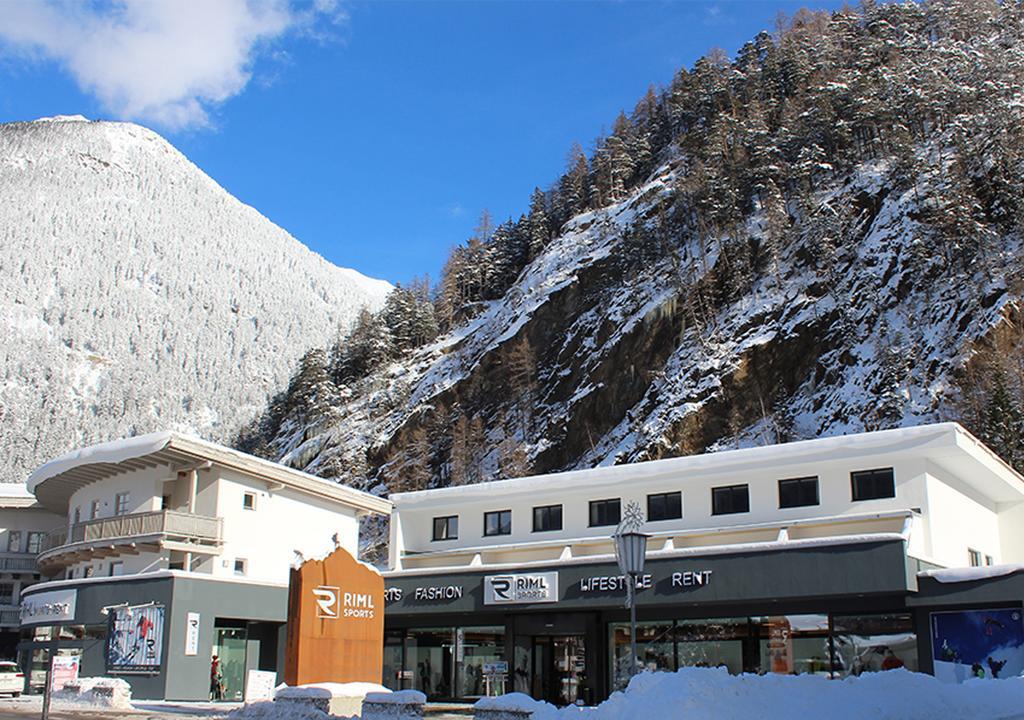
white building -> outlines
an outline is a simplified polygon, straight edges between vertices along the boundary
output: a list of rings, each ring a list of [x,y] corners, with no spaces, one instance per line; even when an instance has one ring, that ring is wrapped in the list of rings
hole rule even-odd
[[[22,626],[30,630],[21,647],[24,662],[38,665],[49,650],[82,654],[86,674],[124,673],[138,698],[208,699],[211,655],[218,655],[227,700],[241,698],[246,669],[282,670],[289,570],[297,560],[323,555],[340,546],[357,556],[360,517],[389,513],[389,501],[190,436],[166,431],[80,449],[45,464],[32,474],[27,485],[42,506],[64,518],[64,527],[46,537],[37,560],[45,573],[63,578],[35,586],[22,602]],[[138,629],[131,624],[143,616],[150,641],[158,634],[159,646],[143,663],[134,649],[116,645]],[[115,633],[106,632],[111,614]]]
[[[49,532],[63,524],[63,518],[44,509],[27,490],[25,484],[14,484],[0,484],[0,659],[14,659],[20,631],[20,600],[22,591],[40,580],[40,574],[36,559]]]
[[[600,699],[621,684],[629,633],[621,610],[625,587],[615,564],[612,534],[630,504],[640,507],[647,540],[647,571],[638,595],[647,639],[647,664],[662,668],[696,663],[723,664],[734,671],[859,672],[870,659],[839,656],[836,645],[854,641],[837,633],[837,626],[866,628],[861,637],[925,637],[903,643],[891,662],[931,670],[926,630],[913,607],[920,602],[919,571],[1024,562],[1024,479],[958,424],[947,423],[654,461],[393,495],[387,625],[389,631],[386,679],[399,678],[437,698],[469,698],[483,690],[467,652],[479,653],[480,662],[512,662],[515,688],[558,703]],[[785,658],[771,649],[782,633],[788,638]],[[458,647],[470,632],[474,652]],[[510,582],[527,588],[520,595],[508,590]],[[871,657],[877,670],[885,658]]]

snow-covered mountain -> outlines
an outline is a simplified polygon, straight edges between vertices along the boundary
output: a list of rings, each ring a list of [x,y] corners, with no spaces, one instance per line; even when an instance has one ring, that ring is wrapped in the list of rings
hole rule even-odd
[[[214,440],[228,440],[286,384],[296,360],[311,346],[327,343],[349,325],[362,307],[379,308],[391,285],[330,264],[254,210],[235,199],[156,133],[131,123],[90,122],[77,116],[0,125],[0,450],[0,481],[22,481],[32,467],[76,445],[162,428],[187,429]]]
[[[456,249],[437,290],[437,313],[448,326],[437,338],[404,356],[359,338],[376,369],[353,381],[350,357],[335,357],[335,389],[320,374],[296,388],[290,414],[258,439],[265,453],[307,470],[383,492],[463,483],[951,419],[961,420],[1013,464],[1024,468],[1024,249],[1024,4],[932,0],[922,3],[866,3],[831,14],[800,12],[777,37],[762,33],[730,59],[713,52],[622,116],[588,159],[577,151],[565,175],[546,192],[535,191],[528,214]],[[409,320],[386,312],[380,328],[403,328]],[[321,408],[325,397],[339,398],[330,414]]]

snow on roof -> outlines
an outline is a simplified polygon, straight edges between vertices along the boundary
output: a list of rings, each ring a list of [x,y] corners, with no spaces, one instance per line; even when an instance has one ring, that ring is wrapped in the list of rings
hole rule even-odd
[[[1001,564],[987,566],[959,568],[952,568],[923,571],[918,573],[918,578],[931,578],[941,583],[950,583],[967,582],[1005,576],[1024,571],[1024,564]]]
[[[87,465],[116,465],[131,460],[171,450],[232,467],[242,472],[269,477],[300,489],[347,501],[359,508],[386,515],[392,506],[389,501],[362,491],[279,464],[192,436],[172,431],[162,431],[79,448],[46,463],[33,472],[28,479],[27,489],[38,497],[40,488],[45,483]]]
[[[0,483],[0,498],[30,498],[34,499],[34,497],[27,489],[26,484],[22,483]]]
[[[770,465],[785,465],[872,456],[884,453],[914,452],[931,457],[957,454],[971,457],[1008,481],[1015,480],[1024,488],[1024,479],[957,423],[949,422],[799,441],[781,444],[729,450],[622,465],[608,466],[502,480],[487,483],[392,494],[390,498],[398,507],[458,500],[483,499],[497,493],[532,493],[585,485],[591,488],[685,473],[690,477],[748,470],[758,470]]]

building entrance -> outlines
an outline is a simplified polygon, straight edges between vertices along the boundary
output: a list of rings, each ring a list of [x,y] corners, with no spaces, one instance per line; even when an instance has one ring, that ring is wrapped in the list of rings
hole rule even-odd
[[[586,679],[585,635],[567,635],[565,636],[534,636],[533,641],[533,667],[532,696],[560,706],[575,704],[584,700],[582,692]]]

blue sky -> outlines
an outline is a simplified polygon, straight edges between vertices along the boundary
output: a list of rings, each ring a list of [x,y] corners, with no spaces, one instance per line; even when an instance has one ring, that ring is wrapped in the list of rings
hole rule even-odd
[[[436,280],[450,247],[470,235],[484,207],[499,221],[524,211],[534,185],[547,186],[562,172],[570,145],[577,140],[587,149],[622,109],[631,109],[650,84],[667,85],[675,71],[717,46],[731,53],[762,29],[773,30],[778,12],[790,13],[809,4],[779,0],[698,2],[377,2],[290,4],[275,0],[225,0],[187,5],[125,0],[71,6],[35,0],[2,0],[6,17],[0,28],[0,122],[79,112],[91,118],[133,119],[156,129],[224,187],[333,262],[399,283],[426,273]],[[818,0],[811,7],[834,10],[841,2]]]

